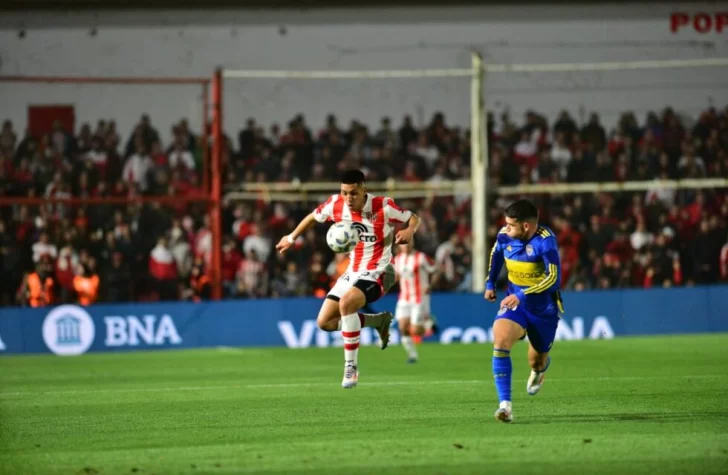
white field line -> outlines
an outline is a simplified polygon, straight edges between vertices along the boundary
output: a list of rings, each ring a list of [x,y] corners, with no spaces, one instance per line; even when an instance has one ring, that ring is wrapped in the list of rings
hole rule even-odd
[[[183,391],[206,391],[248,389],[283,389],[290,388],[339,386],[335,379],[330,382],[315,382],[258,384],[210,386],[191,386],[148,388],[119,388],[97,389],[91,388],[80,390],[65,390],[4,392],[0,391],[0,398],[22,396],[60,395],[110,393],[145,393]],[[583,378],[549,378],[549,383],[557,382],[618,381],[647,381],[657,379],[661,380],[670,379],[719,379],[724,378],[728,375],[723,374],[719,375],[712,375],[654,376],[650,377],[640,376],[614,376]],[[454,385],[471,385],[485,383],[491,384],[492,380],[422,380],[420,381],[380,381],[362,382],[361,386],[365,387],[410,386]]]

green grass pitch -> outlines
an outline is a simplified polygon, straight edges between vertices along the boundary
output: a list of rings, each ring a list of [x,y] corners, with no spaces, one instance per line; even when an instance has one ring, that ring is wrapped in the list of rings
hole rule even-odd
[[[228,349],[92,354],[79,357],[29,356],[0,358],[0,474],[199,474],[203,473],[420,474],[523,474],[530,473],[619,474],[728,473],[728,334],[561,342],[555,343],[552,364],[541,393],[534,397],[526,395],[526,345],[520,342],[514,350],[514,424],[497,423],[492,416],[498,404],[491,376],[491,345],[421,345],[421,363],[409,367],[401,347],[361,349],[359,386],[353,390],[342,390],[343,350],[339,348],[294,350],[280,349]]]

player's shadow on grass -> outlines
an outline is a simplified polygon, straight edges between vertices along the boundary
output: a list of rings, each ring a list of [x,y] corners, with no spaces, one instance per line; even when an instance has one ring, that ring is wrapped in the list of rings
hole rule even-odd
[[[656,422],[660,423],[667,422],[707,420],[713,420],[723,418],[728,418],[728,412],[706,412],[699,414],[693,411],[691,412],[676,412],[666,413],[662,412],[618,414],[576,414],[552,415],[541,417],[531,417],[527,420],[521,420],[518,424],[534,424],[575,423],[616,422]]]

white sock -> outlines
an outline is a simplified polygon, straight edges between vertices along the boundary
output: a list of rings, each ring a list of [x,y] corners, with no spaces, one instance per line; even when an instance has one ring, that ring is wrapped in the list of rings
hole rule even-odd
[[[346,364],[358,365],[358,357],[360,337],[361,323],[357,313],[353,313],[353,314],[342,316],[341,321],[341,329],[344,342],[345,356],[345,360]]]
[[[411,336],[402,336],[400,339],[403,346],[407,353],[410,358],[418,358],[418,356],[415,344]]]
[[[375,327],[379,325],[376,325],[366,324],[367,320],[370,320],[365,317],[372,315],[371,314],[367,314],[359,313],[357,315],[359,316],[360,322],[360,328],[366,326],[371,327]],[[337,326],[337,330],[341,331],[342,329],[342,321],[341,318],[338,322]],[[380,316],[379,324],[381,324],[381,318]]]

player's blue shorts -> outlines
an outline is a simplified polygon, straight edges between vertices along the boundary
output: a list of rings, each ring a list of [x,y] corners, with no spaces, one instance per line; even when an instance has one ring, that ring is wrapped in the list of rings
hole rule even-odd
[[[531,344],[538,353],[549,352],[554,341],[560,317],[557,310],[543,312],[538,315],[528,310],[521,304],[516,309],[512,310],[501,309],[494,320],[503,319],[507,319],[516,322],[524,328]]]

